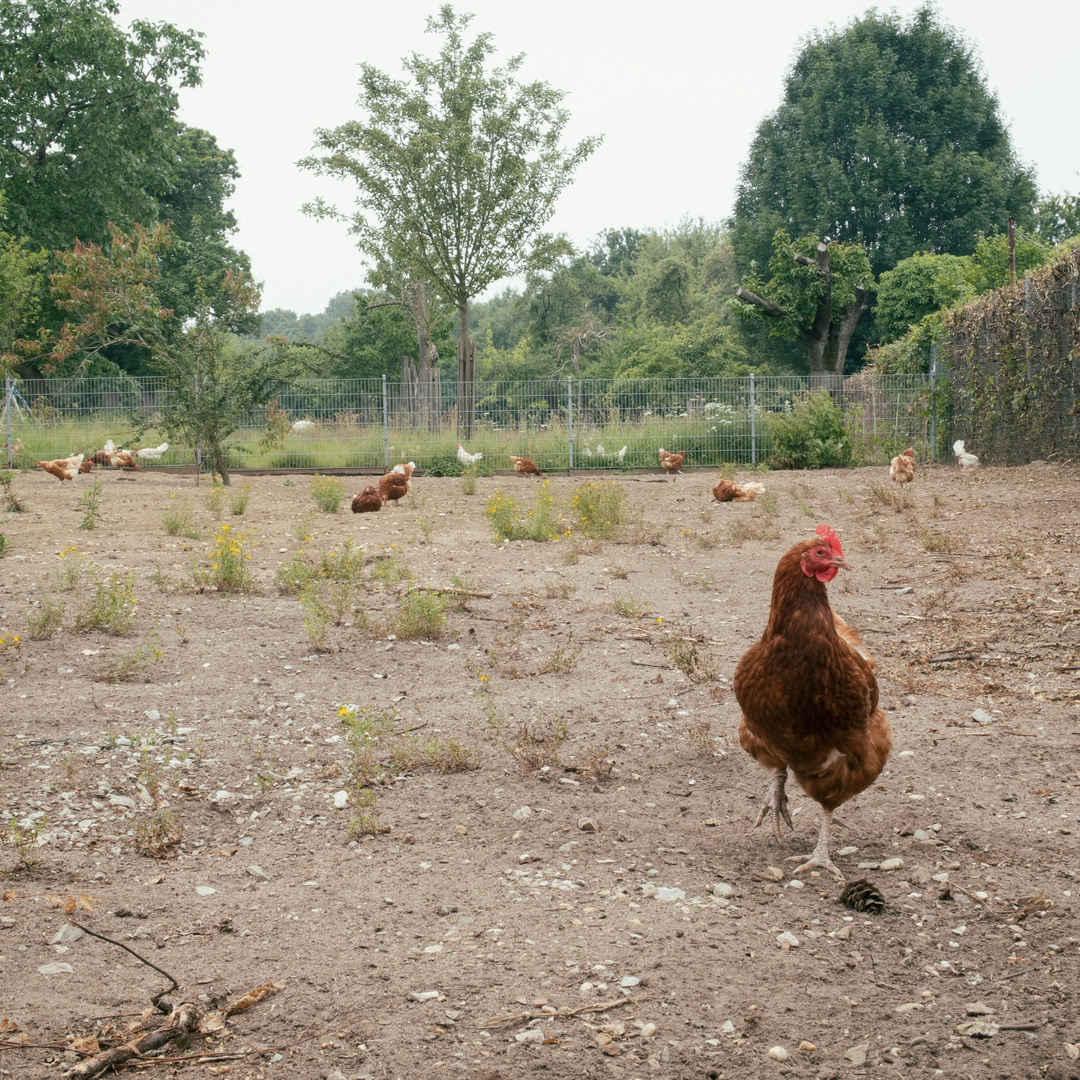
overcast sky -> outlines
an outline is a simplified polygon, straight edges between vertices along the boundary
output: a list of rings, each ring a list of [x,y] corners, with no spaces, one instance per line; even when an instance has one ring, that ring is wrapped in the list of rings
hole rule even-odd
[[[808,32],[831,24],[841,27],[871,6],[869,2],[781,0],[755,4],[739,0],[671,0],[666,6],[634,0],[548,0],[543,4],[490,0],[457,0],[455,11],[475,13],[472,28],[494,34],[497,62],[524,51],[523,79],[544,79],[567,94],[569,144],[588,134],[602,134],[605,142],[580,169],[548,226],[582,249],[607,228],[663,229],[685,215],[718,223],[731,213],[738,172],[759,121],[778,106],[785,72]],[[241,173],[232,205],[240,225],[233,243],[250,254],[255,278],[264,283],[263,308],[287,307],[301,314],[321,312],[334,293],[364,284],[365,268],[344,224],[307,219],[299,207],[318,193],[350,209],[356,189],[319,179],[294,164],[312,151],[314,130],[356,119],[358,65],[364,61],[400,78],[402,57],[412,51],[436,55],[442,38],[424,33],[426,16],[436,14],[440,0],[313,0],[307,5],[268,0],[121,0],[120,24],[143,18],[203,32],[206,51],[202,87],[181,91],[180,119],[209,131],[236,155]],[[1021,7],[978,0],[940,0],[937,11],[976,46],[988,84],[997,94],[1019,158],[1034,167],[1043,193],[1080,192],[1080,143],[1076,136],[1080,73],[1073,52],[1080,37],[1080,3],[1070,0],[1035,0]],[[905,17],[921,4],[906,0],[894,6]]]

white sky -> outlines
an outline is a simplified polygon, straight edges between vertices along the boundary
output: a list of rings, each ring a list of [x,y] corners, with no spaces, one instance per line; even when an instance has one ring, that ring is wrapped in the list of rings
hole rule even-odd
[[[472,29],[494,33],[497,63],[518,52],[527,54],[520,78],[545,80],[567,93],[568,145],[589,134],[604,134],[604,144],[580,169],[548,226],[582,249],[606,228],[665,228],[686,215],[717,223],[731,213],[738,172],[759,121],[779,104],[783,77],[805,34],[833,23],[839,28],[871,6],[869,0],[766,0],[672,0],[666,5],[638,0],[548,0],[544,4],[489,0],[456,0],[455,11],[475,13]],[[434,56],[443,39],[424,33],[426,16],[436,14],[441,0],[313,0],[307,5],[279,0],[121,0],[120,24],[141,18],[203,32],[206,51],[203,86],[181,91],[180,119],[209,131],[235,154],[242,174],[231,205],[240,225],[233,242],[250,255],[256,279],[264,283],[263,310],[284,306],[302,314],[320,312],[334,293],[364,284],[365,269],[344,224],[305,218],[299,207],[318,193],[351,210],[356,188],[319,179],[294,164],[312,151],[314,130],[355,119],[358,65],[364,61],[400,78],[402,57],[412,51]],[[1080,4],[1072,0],[1034,0],[1022,7],[985,0],[939,0],[938,12],[976,45],[989,86],[996,91],[1018,155],[1035,169],[1043,193],[1080,192],[1080,143],[1076,138],[1080,72],[1072,52],[1080,38]],[[921,4],[904,0],[894,6],[905,17]]]

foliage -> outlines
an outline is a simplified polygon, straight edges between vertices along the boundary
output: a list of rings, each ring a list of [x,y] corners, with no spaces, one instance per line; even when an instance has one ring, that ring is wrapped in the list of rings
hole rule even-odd
[[[127,651],[116,649],[110,650],[95,674],[95,678],[99,681],[113,684],[131,681],[137,673],[160,662],[164,657],[164,653],[158,646],[156,635],[152,634],[132,649]]]
[[[321,511],[330,514],[337,514],[344,495],[344,488],[341,480],[336,478],[317,474],[312,479],[310,485],[310,493]]]
[[[427,32],[442,35],[444,42],[437,59],[412,54],[402,61],[412,83],[396,80],[367,64],[361,65],[359,105],[365,118],[316,132],[317,148],[326,155],[306,158],[299,164],[317,174],[354,179],[358,187],[358,212],[349,216],[318,200],[304,208],[311,215],[347,219],[360,248],[375,264],[391,265],[432,284],[460,310],[462,337],[467,334],[467,301],[497,280],[550,265],[563,244],[540,232],[553,213],[555,200],[600,141],[589,137],[567,151],[559,144],[570,115],[560,105],[563,94],[544,83],[519,84],[515,76],[524,58],[514,55],[504,67],[487,71],[484,64],[494,51],[491,33],[481,33],[467,46],[462,37],[473,16],[455,16],[452,6],[443,4],[437,17],[428,18]]]
[[[223,524],[216,530],[213,546],[209,556],[209,568],[194,566],[193,573],[197,585],[212,586],[220,592],[248,592],[254,587],[254,576],[249,565],[251,554],[245,549],[254,534],[253,530],[246,533],[237,532],[231,525]]]
[[[190,501],[186,495],[179,496],[175,493],[170,493],[170,502],[165,512],[162,516],[162,525],[166,533],[171,536],[182,535],[188,538],[197,539],[200,534],[195,525],[193,508]]]
[[[0,485],[4,490],[5,511],[14,513],[23,512],[27,509],[27,505],[21,499],[11,486],[15,475],[13,471],[8,469],[0,469]]]
[[[1057,246],[1069,239],[1080,235],[1080,195],[1064,195],[1049,195],[1040,200],[1035,209],[1033,228],[1034,234],[1043,245]]]
[[[227,440],[253,411],[270,401],[308,367],[301,354],[281,341],[242,342],[229,335],[215,317],[216,307],[226,306],[234,323],[241,324],[258,310],[260,289],[249,277],[228,267],[212,295],[200,289],[193,316],[181,331],[173,333],[171,311],[161,306],[158,296],[161,258],[176,245],[167,225],[148,230],[136,224],[128,235],[113,226],[108,251],[77,241],[72,251],[59,253],[63,269],[52,277],[52,291],[58,306],[69,315],[57,339],[45,333],[33,347],[48,359],[46,366],[63,367],[75,362],[82,369],[104,350],[119,345],[142,349],[152,370],[163,377],[168,393],[163,396],[158,424],[171,441],[196,447],[210,471],[228,485]]]
[[[512,497],[506,495],[499,489],[489,497],[485,512],[491,523],[497,540],[531,540],[540,542],[554,539],[563,531],[553,509],[553,497],[548,490],[549,480],[542,481],[534,507],[526,510]]]
[[[905,259],[881,275],[877,290],[877,302],[874,309],[876,333],[879,341],[886,343],[896,340],[927,315],[956,304],[970,295],[969,262],[963,258],[946,254],[938,255],[919,252]]]
[[[876,276],[918,251],[969,254],[979,231],[988,234],[1012,213],[1023,226],[1031,219],[1036,194],[1031,170],[1018,162],[996,96],[988,89],[973,48],[928,5],[917,9],[906,24],[898,13],[872,9],[845,27],[811,34],[786,76],[782,104],[760,124],[741,175],[733,218],[733,239],[741,275],[767,263],[773,234],[782,227],[794,235],[811,234],[866,246]]]
[[[64,609],[63,601],[57,601],[47,595],[42,597],[38,603],[37,611],[28,611],[26,615],[27,627],[27,636],[33,640],[50,640],[61,627]]]
[[[102,515],[103,493],[101,487],[100,476],[95,476],[93,485],[85,490],[80,497],[79,506],[83,511],[83,516],[79,527],[84,530],[93,531]]]
[[[239,490],[231,493],[229,501],[230,510],[233,516],[241,516],[245,513],[251,498],[252,488],[250,483],[245,482],[241,486]]]
[[[6,554],[11,546],[11,542],[7,539],[5,534],[0,533],[0,559]]]
[[[436,640],[443,636],[448,616],[449,601],[438,594],[419,591],[408,591],[402,597],[398,611],[392,617],[389,628],[401,640],[415,640],[419,639]]]
[[[769,463],[773,468],[792,469],[843,467],[850,463],[852,451],[850,442],[845,431],[843,413],[826,391],[801,395],[784,413],[770,415],[769,422],[771,448]]]
[[[21,356],[13,351],[16,340],[31,332],[32,321],[40,310],[40,294],[43,290],[45,265],[47,257],[46,251],[33,252],[27,249],[26,242],[0,229],[0,380],[9,374]],[[3,220],[6,202],[4,194],[0,189],[0,221]]]
[[[130,571],[119,571],[113,570],[106,579],[91,577],[92,595],[84,598],[75,618],[74,627],[77,633],[96,629],[120,636],[129,633],[133,625],[137,603],[134,591],[134,573]]]
[[[571,504],[581,528],[586,536],[592,538],[606,538],[612,536],[622,522],[625,508],[626,494],[623,488],[613,481],[588,481],[575,486],[571,499]]]

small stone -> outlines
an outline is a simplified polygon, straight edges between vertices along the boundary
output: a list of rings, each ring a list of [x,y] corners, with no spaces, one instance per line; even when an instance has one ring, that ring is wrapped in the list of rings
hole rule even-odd
[[[839,849],[836,854],[839,856],[848,856],[856,853],[858,849],[857,846],[849,845]]]
[[[977,723],[981,725],[989,724],[994,722],[994,718],[991,714],[980,708],[976,708],[971,715],[971,718]]]
[[[658,887],[655,893],[655,897],[658,901],[667,902],[673,902],[685,899],[686,895],[685,891],[679,888],[669,887]]]
[[[953,1028],[954,1034],[971,1037],[990,1038],[996,1035],[999,1030],[999,1025],[985,1020],[977,1019],[960,1024]]]
[[[910,1013],[914,1011],[921,1011],[924,1007],[921,1003],[907,1002],[896,1007],[895,1012],[902,1015]]]
[[[725,882],[714,883],[711,889],[712,894],[719,898],[730,898],[734,896],[735,892],[734,887]]]
[[[578,827],[579,831],[590,833],[595,833],[599,831],[598,823],[592,818],[585,817],[578,820]]]
[[[787,1050],[781,1046],[774,1046],[768,1050],[767,1055],[770,1058],[777,1061],[783,1062],[788,1060],[790,1056]]]
[[[643,1038],[650,1038],[656,1035],[659,1027],[654,1023],[648,1022],[643,1024],[640,1031],[640,1036]]]
[[[260,881],[266,882],[270,881],[269,877],[261,867],[253,864],[245,868],[247,873]]]
[[[965,1004],[965,1011],[967,1016],[986,1016],[994,1014],[994,1010],[982,1002],[973,1002]]]
[[[325,1080],[347,1080],[347,1077],[340,1070],[334,1069],[326,1074]]]
[[[788,931],[785,931],[777,935],[776,940],[782,949],[796,948],[800,946],[800,941],[794,934]]]
[[[333,794],[333,804],[336,809],[344,809],[348,804],[348,793],[344,790],[339,790]]]
[[[803,1040],[805,1041],[800,1042],[798,1049],[801,1051],[812,1052],[817,1049],[816,1045],[811,1042]]]
[[[64,924],[49,941],[49,945],[63,945],[72,943],[84,936],[84,930],[69,923]]]
[[[532,808],[526,805],[514,811],[512,816],[515,821],[523,821],[532,815]]]
[[[619,986],[623,989],[630,989],[639,985],[641,981],[638,977],[628,975],[623,977],[620,981]]]
[[[850,1048],[844,1055],[845,1059],[849,1061],[856,1067],[862,1067],[866,1062],[869,1050],[869,1043],[864,1043]]]
[[[405,996],[407,1000],[421,1003],[438,998],[440,991],[430,991],[418,992],[412,991]]]
[[[527,852],[518,856],[518,860],[519,864],[525,864],[540,861],[540,856],[532,853]]]
[[[780,895],[783,891],[779,886],[773,883],[768,883],[762,887],[762,892],[769,895]]]
[[[543,1043],[545,1038],[544,1034],[540,1028],[533,1028],[525,1031],[515,1033],[514,1037],[517,1043]]]
[[[881,871],[891,871],[903,869],[905,864],[903,858],[895,857],[881,861],[880,868]]]
[[[780,868],[769,866],[762,872],[762,876],[775,882],[781,881],[784,876],[784,872]]]
[[[66,973],[73,973],[73,968],[70,964],[63,962],[55,962],[49,964],[41,965],[38,969],[41,974],[46,975],[50,975]]]
[[[792,879],[787,883],[787,887],[792,889],[799,890],[805,887],[805,882],[800,879]]]
[[[835,932],[833,936],[835,939],[844,940],[850,939],[852,930],[851,924],[846,924]]]
[[[466,827],[460,824],[454,827],[454,834],[462,836],[467,835],[468,831]]]
[[[216,893],[216,889],[208,886],[197,886],[195,892],[202,897],[208,897]]]
[[[135,810],[137,805],[134,799],[126,796],[118,795],[109,795],[109,801],[110,805],[122,807]]]

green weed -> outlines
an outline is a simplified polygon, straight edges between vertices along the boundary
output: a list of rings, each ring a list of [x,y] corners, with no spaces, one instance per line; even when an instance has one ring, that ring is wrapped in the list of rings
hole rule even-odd
[[[175,493],[170,493],[170,502],[161,520],[163,528],[167,535],[173,536],[182,535],[191,539],[199,539],[200,533],[195,525],[193,508],[187,496],[179,496]]]
[[[83,517],[79,527],[81,529],[91,531],[95,529],[102,515],[103,495],[99,476],[95,476],[93,486],[83,491],[78,504],[83,511]]]
[[[587,481],[575,486],[571,499],[571,505],[581,529],[586,536],[593,538],[607,538],[612,536],[623,522],[626,497],[623,487],[612,481]]]
[[[310,492],[312,497],[321,511],[328,514],[337,514],[344,495],[344,488],[342,482],[337,478],[317,474],[312,479],[310,485]]]

